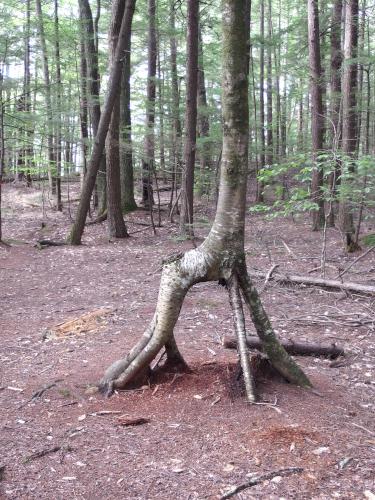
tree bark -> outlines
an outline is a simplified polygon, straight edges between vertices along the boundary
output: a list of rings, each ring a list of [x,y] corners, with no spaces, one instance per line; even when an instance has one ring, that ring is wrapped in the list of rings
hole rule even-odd
[[[148,67],[146,115],[146,133],[144,141],[144,155],[142,161],[142,201],[145,207],[152,207],[153,203],[152,177],[154,168],[155,154],[155,135],[154,131],[155,121],[156,77],[157,51],[156,28],[156,5],[155,0],[148,0]]]
[[[330,39],[331,51],[331,63],[330,98],[331,104],[330,108],[331,126],[331,147],[332,151],[337,152],[341,143],[341,127],[342,123],[341,116],[341,69],[342,61],[341,38],[342,11],[343,7],[342,0],[335,0],[332,10],[331,35]],[[331,196],[333,201],[336,196],[337,191],[336,187],[339,182],[341,171],[341,163],[338,158],[335,163],[334,171],[330,175],[329,181]],[[328,224],[333,227],[335,223],[335,219],[334,202],[332,201],[329,214]]]
[[[357,81],[358,65],[357,61],[358,35],[358,0],[349,0],[346,5],[345,26],[344,59],[344,69],[342,85],[343,102],[342,100],[343,119],[342,150],[348,165],[347,169],[349,174],[353,173],[355,168],[353,160],[356,158],[357,134]],[[340,188],[341,188],[339,211],[339,222],[344,241],[344,244],[348,252],[356,251],[359,247],[354,238],[355,231],[353,217],[353,209],[349,193],[345,193],[348,189],[344,186],[350,182],[343,177]]]
[[[107,98],[100,117],[98,128],[86,175],[85,182],[83,187],[75,221],[69,236],[69,240],[72,245],[77,245],[81,244],[81,240],[90,203],[90,199],[95,185],[96,176],[100,167],[104,148],[113,108],[119,90],[123,65],[123,55],[126,44],[127,35],[127,31],[129,24],[129,17],[133,16],[135,5],[135,0],[130,0],[126,2],[125,12],[121,24],[115,56],[111,67]]]
[[[282,345],[287,352],[292,355],[309,356],[317,356],[315,357],[323,356],[332,359],[336,359],[337,357],[345,355],[344,349],[333,344],[329,345],[310,343],[294,342],[290,340],[281,341]],[[253,336],[246,336],[246,344],[249,349],[255,349],[262,350],[262,346],[259,337]],[[225,338],[223,342],[223,347],[230,349],[237,349],[237,340],[234,338]]]
[[[62,153],[61,123],[62,97],[61,63],[60,58],[60,39],[59,28],[58,5],[58,0],[54,0],[54,25],[55,47],[56,82],[56,134],[55,138],[56,176],[56,206],[57,210],[62,212],[62,208],[61,177]]]
[[[44,26],[42,9],[40,0],[35,0],[36,11],[39,36],[42,53],[43,70],[45,90],[44,88],[47,122],[47,127],[48,133],[47,137],[48,157],[48,172],[50,188],[52,193],[56,194],[56,176],[54,172],[56,165],[56,160],[54,152],[53,124],[52,101],[51,95],[50,76],[46,40]]]
[[[309,54],[310,76],[311,110],[312,160],[313,158],[313,164],[311,190],[311,200],[317,205],[317,209],[312,211],[312,230],[316,231],[323,227],[325,222],[323,190],[323,168],[318,164],[319,156],[323,150],[324,126],[322,91],[323,87],[320,48],[320,38],[319,19],[318,0],[308,0],[308,36]]]
[[[100,384],[101,389],[109,395],[116,388],[122,389],[141,372],[147,369],[148,365],[165,345],[167,357],[171,362],[181,364],[183,359],[177,348],[173,333],[185,297],[189,289],[198,282],[220,280],[221,283],[227,283],[236,275],[250,311],[263,347],[273,365],[290,381],[305,386],[311,385],[307,377],[281,346],[277,339],[257,293],[247,273],[244,252],[244,237],[246,192],[248,157],[248,84],[246,68],[247,58],[247,28],[245,24],[245,6],[243,0],[223,0],[223,81],[222,109],[223,121],[223,151],[218,203],[215,219],[209,235],[199,247],[182,255],[178,254],[164,260],[159,293],[154,317],[138,343],[126,357],[117,361],[107,369]]]
[[[79,0],[80,18],[82,25],[81,27],[83,34],[87,67],[88,102],[94,139],[98,130],[101,113],[100,100],[100,79],[98,57],[98,53],[96,43],[96,33],[93,20],[91,8],[88,0]],[[98,211],[99,215],[105,212],[107,208],[106,168],[106,158],[103,152],[100,162],[100,166],[96,178],[97,193],[99,198],[99,204]]]
[[[193,235],[193,213],[195,156],[196,150],[197,103],[198,67],[198,37],[199,15],[199,0],[188,0],[187,7],[187,55],[186,96],[185,126],[186,130],[184,153],[184,167],[182,179],[181,198],[180,233],[183,234]]]
[[[119,130],[120,120],[120,92],[117,94],[114,104],[106,142],[106,149],[107,167],[106,171],[107,185],[107,219],[109,238],[126,238],[128,235],[122,213],[121,202],[120,156],[120,134]],[[110,64],[113,65],[121,22],[124,16],[125,5],[127,0],[116,0],[112,2],[112,16],[109,34],[109,42]],[[132,18],[128,18],[129,25],[126,26],[126,32],[130,38]],[[130,45],[126,42],[126,46]]]
[[[133,158],[132,135],[130,100],[130,87],[131,65],[131,31],[126,41],[123,72],[121,81],[120,112],[120,136],[121,180],[121,190],[122,208],[123,212],[127,213],[137,209],[137,206],[134,195],[134,181]]]
[[[265,28],[264,21],[264,0],[260,0],[260,46],[259,63],[260,67],[259,86],[259,105],[260,127],[260,168],[264,168],[266,162],[265,157],[265,151],[266,147],[265,138],[265,120],[264,97],[264,45],[265,41],[264,32]],[[263,189],[264,191],[264,186],[262,182],[258,180],[257,183],[257,190],[256,201],[261,204],[264,200]]]

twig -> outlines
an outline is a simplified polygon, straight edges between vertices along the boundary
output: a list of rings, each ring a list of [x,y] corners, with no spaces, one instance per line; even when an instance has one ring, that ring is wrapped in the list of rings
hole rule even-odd
[[[354,423],[352,423],[352,425],[361,429],[367,432],[372,435],[375,435],[375,432],[372,431],[361,425]]]
[[[337,278],[342,277],[346,272],[350,270],[353,265],[366,256],[372,251],[375,249],[375,246],[373,246],[370,248],[365,252],[356,258],[353,262],[337,275]]]
[[[71,447],[57,446],[55,446],[55,447],[47,449],[42,450],[34,453],[25,458],[24,462],[27,463],[31,461],[32,460],[57,452],[61,450],[68,451],[72,451]]]
[[[259,293],[262,293],[265,289],[273,273],[278,266],[279,268],[279,264],[273,264],[267,273],[266,277],[265,278],[264,284],[262,288]]]
[[[225,500],[230,498],[240,492],[246,489],[256,485],[260,483],[278,476],[284,477],[289,475],[303,472],[304,469],[300,467],[292,467],[288,468],[282,469],[274,471],[255,477],[244,483],[235,487],[230,490],[224,495],[220,497],[220,500]]]

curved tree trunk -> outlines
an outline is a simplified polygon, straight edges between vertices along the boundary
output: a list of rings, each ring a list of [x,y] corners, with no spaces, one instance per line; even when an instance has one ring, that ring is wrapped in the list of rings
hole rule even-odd
[[[125,12],[122,21],[115,56],[111,68],[107,98],[100,117],[96,137],[88,167],[87,172],[75,221],[69,236],[69,240],[72,245],[77,245],[81,244],[81,240],[90,203],[90,200],[95,184],[96,177],[101,164],[107,134],[114,105],[118,94],[121,79],[123,64],[123,52],[126,45],[127,35],[127,30],[129,26],[128,18],[133,16],[136,0],[130,0],[126,2]]]
[[[235,302],[234,318],[242,331],[238,289],[240,285],[265,351],[273,365],[289,380],[304,386],[311,386],[309,380],[283,348],[276,338],[274,332],[260,301],[259,296],[247,273],[244,252],[244,231],[248,150],[248,91],[246,67],[247,51],[247,41],[245,21],[245,3],[241,0],[224,0],[223,13],[223,151],[218,203],[214,223],[207,238],[198,248],[167,259],[164,263],[156,309],[153,319],[138,343],[125,358],[117,361],[107,369],[100,384],[102,390],[109,394],[116,388],[123,388],[139,374],[147,369],[149,364],[161,349],[165,347],[169,363],[184,364],[174,339],[173,330],[176,323],[186,294],[195,283],[206,281],[219,281],[228,284],[231,289],[231,300]],[[251,401],[254,396],[248,393],[248,397]]]

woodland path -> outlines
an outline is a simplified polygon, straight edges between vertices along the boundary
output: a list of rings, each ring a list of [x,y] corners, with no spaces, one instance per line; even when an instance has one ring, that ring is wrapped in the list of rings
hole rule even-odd
[[[246,482],[252,474],[261,474],[286,467],[304,467],[302,473],[267,481],[239,493],[236,498],[296,499],[365,498],[369,491],[375,494],[374,476],[375,464],[375,367],[374,324],[356,327],[349,319],[375,317],[374,299],[339,292],[305,287],[282,287],[271,281],[261,295],[280,337],[318,342],[336,342],[344,346],[349,355],[341,366],[331,367],[329,359],[299,358],[320,396],[272,379],[260,383],[261,398],[278,406],[248,405],[236,380],[236,354],[221,347],[221,337],[233,334],[232,321],[224,288],[211,284],[199,284],[187,297],[176,331],[177,342],[194,372],[180,376],[171,375],[139,390],[119,393],[107,400],[89,388],[100,379],[105,368],[133,345],[153,313],[158,286],[161,258],[189,247],[190,243],[177,241],[177,226],[167,223],[154,237],[151,230],[138,231],[129,240],[108,242],[103,224],[86,228],[83,247],[53,247],[38,251],[33,245],[38,238],[61,239],[68,231],[67,218],[48,210],[46,218],[41,216],[39,192],[5,185],[5,213],[4,234],[14,240],[11,249],[0,248],[1,309],[0,318],[0,450],[0,466],[6,466],[0,481],[0,498],[87,499],[218,499],[232,486]],[[267,270],[273,262],[281,265],[280,270],[303,274],[320,264],[321,238],[309,230],[309,221],[265,220],[260,216],[248,215],[246,248],[249,266]],[[105,307],[110,311],[93,330],[51,339],[46,332],[59,323]],[[332,277],[356,258],[342,253],[338,232],[329,230],[327,244],[327,274]],[[375,252],[360,261],[345,275],[347,280],[375,284]],[[146,418],[150,422],[137,426],[119,426],[119,415],[123,418]],[[199,235],[206,234],[211,213],[201,208]],[[146,222],[149,216],[140,210],[127,220]],[[30,400],[37,390],[55,383],[40,396]],[[129,223],[130,233],[144,227]],[[31,456],[40,452],[45,456]]]

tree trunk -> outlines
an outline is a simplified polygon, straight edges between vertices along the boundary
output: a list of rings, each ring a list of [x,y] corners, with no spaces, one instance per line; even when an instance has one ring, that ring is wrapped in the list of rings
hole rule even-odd
[[[100,104],[100,80],[98,60],[98,53],[95,41],[95,31],[91,8],[88,0],[79,0],[80,16],[82,27],[87,67],[88,100],[94,139],[98,131],[101,113]],[[100,215],[106,211],[107,205],[106,172],[106,158],[104,153],[102,155],[96,180],[99,203],[98,213]]]
[[[357,136],[357,70],[358,66],[357,62],[358,32],[358,0],[349,0],[346,5],[344,55],[344,69],[342,85],[343,102],[342,100],[343,120],[342,149],[345,156],[345,160],[348,164],[348,174],[354,173],[354,161],[356,156]],[[358,250],[358,245],[354,239],[355,230],[352,211],[353,209],[349,193],[346,193],[348,186],[345,189],[345,184],[351,182],[342,177],[339,211],[339,217],[340,229],[342,233],[347,251],[352,252]]]
[[[180,172],[181,158],[181,126],[179,100],[180,100],[179,91],[177,67],[177,44],[175,32],[176,31],[175,20],[175,4],[174,0],[170,0],[169,25],[171,35],[170,36],[170,60],[172,104],[171,106],[172,122],[172,147],[171,156],[173,164],[172,165],[172,178],[171,195],[169,209],[172,217],[173,198],[175,190],[177,195],[177,186]]]
[[[144,156],[142,160],[142,201],[145,207],[152,207],[153,203],[152,177],[153,175],[155,155],[155,138],[154,134],[155,116],[155,109],[156,87],[155,81],[156,75],[157,53],[156,28],[156,7],[155,0],[148,0],[148,67],[146,115],[146,133],[144,141]]]
[[[45,87],[44,91],[45,93],[45,99],[48,135],[47,136],[48,158],[48,172],[50,188],[52,193],[56,194],[56,177],[55,172],[56,164],[56,160],[54,152],[53,127],[53,121],[52,102],[51,95],[50,76],[46,41],[44,28],[43,15],[40,0],[35,0],[36,11],[39,37],[42,53],[44,83]]]
[[[126,2],[125,12],[122,21],[117,44],[115,56],[111,68],[106,101],[101,114],[93,148],[88,166],[87,173],[81,195],[80,201],[77,212],[75,222],[72,228],[69,237],[70,244],[77,245],[81,244],[81,240],[93,190],[95,185],[96,176],[100,167],[107,134],[113,109],[120,86],[123,64],[123,54],[126,44],[127,34],[127,30],[129,26],[129,17],[133,16],[135,5],[135,0],[130,0]]]
[[[106,141],[106,153],[107,163],[106,167],[107,185],[107,219],[109,238],[124,238],[128,236],[122,213],[121,202],[120,158],[120,135],[119,131],[120,117],[120,91],[115,100]],[[112,2],[112,16],[109,34],[109,42],[110,64],[113,65],[121,22],[124,15],[126,0],[116,0]],[[129,19],[130,24],[125,28],[130,38],[131,23],[131,19]]]
[[[272,63],[272,0],[268,0],[268,34],[267,57],[267,147],[266,164],[270,166],[274,161],[273,127],[273,86]]]
[[[330,97],[331,105],[330,109],[331,125],[331,148],[333,152],[337,152],[341,142],[341,126],[342,120],[340,119],[341,109],[341,69],[342,61],[341,38],[342,11],[343,9],[342,0],[335,0],[332,10],[331,37],[330,39],[331,47],[331,90]],[[336,195],[336,189],[341,173],[341,162],[337,159],[335,163],[335,169],[330,175],[329,181],[331,196],[333,201]],[[328,224],[333,228],[335,221],[334,202],[331,201],[331,206],[329,214]]]
[[[141,372],[147,370],[148,365],[165,345],[168,363],[184,366],[184,361],[178,350],[173,333],[185,297],[189,289],[196,283],[206,281],[218,281],[233,284],[232,277],[236,277],[250,311],[263,347],[271,362],[289,381],[305,386],[311,385],[307,377],[294,362],[282,347],[276,337],[256,291],[247,273],[244,252],[244,239],[246,188],[248,159],[248,84],[246,71],[247,55],[247,28],[245,24],[245,6],[243,0],[223,0],[223,88],[222,103],[223,125],[223,151],[218,204],[213,226],[205,241],[196,249],[165,259],[156,309],[153,319],[138,343],[125,358],[115,362],[105,373],[100,385],[102,390],[109,394],[116,388],[123,388]]]
[[[260,66],[259,89],[259,105],[260,127],[260,168],[264,168],[266,162],[265,159],[265,120],[264,97],[264,46],[265,42],[264,31],[264,0],[260,0],[260,54],[259,56],[260,60],[259,64]],[[264,191],[264,186],[262,182],[258,180],[257,183],[257,190],[256,201],[261,204],[264,200],[263,189]]]
[[[56,82],[56,123],[55,146],[56,168],[56,207],[58,211],[62,211],[61,175],[62,153],[61,125],[62,93],[61,69],[60,54],[60,40],[59,29],[58,6],[58,0],[54,0],[54,25],[55,47]]]
[[[324,225],[325,220],[323,190],[323,168],[318,164],[319,156],[323,150],[324,124],[323,110],[322,91],[323,86],[320,50],[320,38],[319,21],[318,0],[308,0],[308,36],[309,54],[310,76],[311,110],[311,125],[313,165],[311,191],[311,199],[317,205],[317,209],[312,211],[312,230],[316,231]]]
[[[126,213],[137,209],[137,206],[134,195],[134,184],[133,155],[131,125],[130,92],[131,60],[131,31],[127,37],[124,58],[124,64],[121,82],[120,111],[120,154],[121,176],[121,188],[122,210]]]
[[[199,15],[199,0],[188,0],[187,7],[187,61],[186,66],[187,70],[186,81],[186,101],[185,124],[186,131],[184,153],[184,167],[182,180],[181,197],[180,234],[186,234],[193,235],[193,213],[195,156],[196,148],[197,105],[198,65],[198,37]]]

